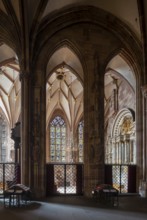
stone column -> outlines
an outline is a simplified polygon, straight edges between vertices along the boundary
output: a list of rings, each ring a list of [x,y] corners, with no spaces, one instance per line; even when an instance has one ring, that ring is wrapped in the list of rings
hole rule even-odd
[[[146,147],[147,141],[147,85],[143,87],[142,86],[143,102],[143,150],[142,155],[143,153],[142,157],[143,155],[143,180],[146,181],[147,176],[146,171],[147,173],[147,160],[146,155],[147,157],[146,153],[147,153]]]
[[[136,148],[136,143],[137,142],[133,141],[133,153],[134,151],[133,156],[133,163],[136,164],[136,151],[137,153]]]
[[[31,132],[31,147],[30,151],[31,159],[31,186],[32,190],[34,193],[34,197],[38,198],[42,198],[45,197],[46,193],[46,180],[45,176],[46,168],[46,150],[45,146],[46,138],[46,101],[45,78],[43,78],[43,74],[41,71],[37,71],[35,74],[36,79],[33,81],[35,82],[32,86],[32,99],[30,103],[31,109],[31,126],[30,124]]]
[[[119,142],[121,143],[121,164],[125,163],[124,162],[124,148],[123,141]]]
[[[97,67],[96,62],[97,58],[94,58],[88,53],[89,56],[87,60],[86,58],[88,71],[84,85],[84,141],[84,189],[86,196],[91,196],[91,192],[93,188],[94,188],[96,184],[104,183],[104,74],[101,70],[99,64]]]
[[[39,80],[38,82],[33,74],[32,73],[33,81],[30,77],[29,74],[25,73],[20,75],[21,83],[21,96],[22,94],[21,102],[22,100],[21,107],[21,138],[22,136],[21,145],[22,152],[21,155],[21,174],[22,183],[30,187],[34,198],[41,198],[45,196],[46,191],[45,182],[46,184],[45,173],[46,169],[45,164],[45,134],[46,136],[45,127],[45,121],[46,117],[45,112],[46,107],[45,102],[45,84],[41,78],[43,73],[35,73],[41,76],[37,78]]]
[[[121,142],[120,141],[118,142],[119,146],[119,164],[123,163],[122,162],[122,159],[121,154],[122,156],[121,149]]]
[[[21,182],[26,185],[29,186],[30,186],[30,155],[29,150],[30,152],[29,132],[30,114],[29,115],[30,97],[30,80],[29,73],[25,72],[24,72],[20,74],[21,88]]]
[[[116,163],[116,145],[114,137],[112,140],[112,163],[111,161],[112,164]]]
[[[126,143],[127,149],[126,147],[127,153],[126,151],[127,159],[127,163],[131,162],[129,161],[130,155],[130,143],[128,139],[128,137]]]
[[[120,164],[120,147],[119,142],[117,142],[118,148],[118,164]]]
[[[142,197],[146,197],[147,195],[147,85],[146,85],[142,87],[143,104],[143,139],[142,156],[142,164],[143,174],[139,189],[140,193]]]
[[[119,149],[118,142],[116,142],[117,155],[117,165],[119,162]]]
[[[127,143],[125,138],[124,143],[124,153],[125,151],[124,156],[125,154],[124,159],[125,157],[124,162],[127,163]]]

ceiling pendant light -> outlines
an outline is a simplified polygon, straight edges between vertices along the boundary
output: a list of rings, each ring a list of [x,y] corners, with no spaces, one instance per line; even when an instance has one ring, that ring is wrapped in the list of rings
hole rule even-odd
[[[56,78],[59,80],[63,80],[63,79],[65,75],[64,65],[63,63],[62,67],[57,70],[56,74]]]

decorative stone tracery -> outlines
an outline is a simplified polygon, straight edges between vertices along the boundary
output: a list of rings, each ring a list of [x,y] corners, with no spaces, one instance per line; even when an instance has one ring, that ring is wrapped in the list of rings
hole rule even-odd
[[[136,141],[135,122],[133,118],[132,114],[129,109],[122,109],[117,115],[114,120],[111,136],[110,136],[108,141],[109,145],[106,146],[106,163],[119,164],[135,164],[136,162]]]

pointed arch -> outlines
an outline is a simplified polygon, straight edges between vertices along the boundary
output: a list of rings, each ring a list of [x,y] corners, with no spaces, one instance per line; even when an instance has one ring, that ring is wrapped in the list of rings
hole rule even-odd
[[[83,83],[84,77],[83,72],[82,61],[80,53],[73,43],[68,40],[62,40],[61,42],[54,46],[54,48],[51,52],[48,58],[47,68],[46,69],[47,77],[49,77],[49,73],[50,75],[55,67],[56,69],[59,65],[63,65],[63,63],[80,79],[81,83]],[[71,61],[72,59],[72,63]]]

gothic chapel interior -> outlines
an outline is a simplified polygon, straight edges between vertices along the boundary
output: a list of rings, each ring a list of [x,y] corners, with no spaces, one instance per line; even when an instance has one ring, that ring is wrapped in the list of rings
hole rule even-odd
[[[96,184],[111,184],[122,193],[138,193],[143,197],[147,196],[147,105],[147,14],[147,1],[143,0],[52,0],[0,0],[0,194],[12,183],[21,183],[30,187],[35,198],[43,198],[49,195],[63,195],[67,194],[91,196],[91,192]]]

